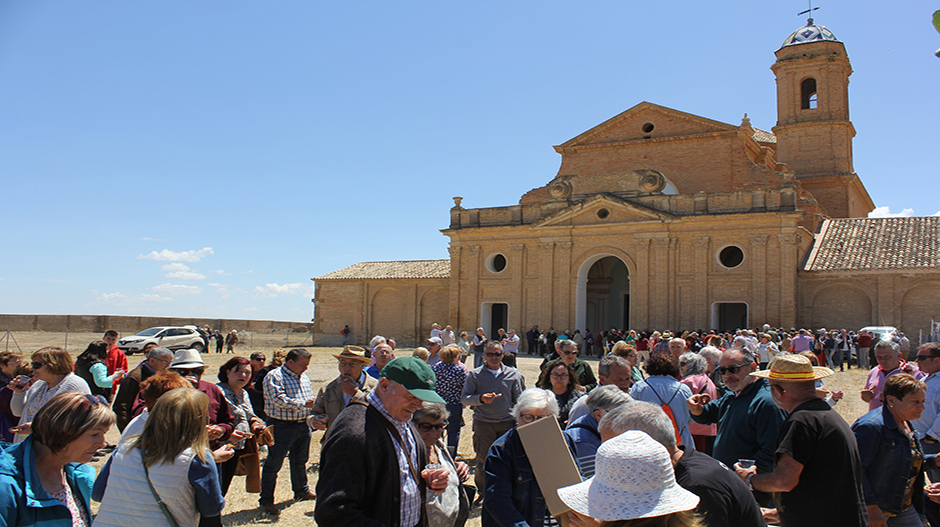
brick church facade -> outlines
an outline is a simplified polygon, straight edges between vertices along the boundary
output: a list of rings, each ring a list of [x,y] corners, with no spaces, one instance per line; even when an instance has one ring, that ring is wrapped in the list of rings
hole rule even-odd
[[[857,328],[868,325],[894,325],[912,336],[929,329],[931,317],[940,319],[940,217],[867,219],[874,205],[852,164],[853,125],[849,119],[848,84],[852,69],[843,44],[828,29],[810,22],[786,38],[772,67],[776,80],[778,121],[770,132],[753,127],[746,115],[738,126],[643,102],[558,146],[562,166],[553,180],[523,195],[517,204],[502,207],[467,209],[457,197],[444,234],[450,238],[449,260],[364,262],[316,278],[316,344],[338,345],[340,328],[349,323],[355,341],[365,343],[374,333],[397,337],[400,344],[413,345],[427,336],[431,323],[451,324],[457,332],[483,326],[490,335],[500,326],[524,331],[535,324],[557,330],[627,328],[642,330],[723,329],[759,326]]]

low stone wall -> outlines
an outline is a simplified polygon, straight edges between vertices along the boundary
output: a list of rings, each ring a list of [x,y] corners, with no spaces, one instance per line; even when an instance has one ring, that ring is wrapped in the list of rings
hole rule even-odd
[[[312,332],[313,323],[283,321],[164,317],[98,315],[34,315],[0,314],[0,331],[73,331],[104,332],[110,329],[123,333],[133,334],[150,327],[161,326],[180,326],[187,325],[208,326],[226,333],[232,329],[255,332],[270,332],[288,330],[295,332]]]

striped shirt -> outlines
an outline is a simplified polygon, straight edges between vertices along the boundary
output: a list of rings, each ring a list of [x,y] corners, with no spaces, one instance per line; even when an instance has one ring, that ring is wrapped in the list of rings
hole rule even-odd
[[[264,378],[264,406],[267,416],[274,419],[286,421],[302,421],[313,412],[305,406],[306,401],[315,398],[311,382],[305,374],[298,374],[289,369],[285,364],[270,371]]]
[[[417,483],[411,474],[409,466],[414,466],[419,473],[424,467],[417,467],[417,444],[410,425],[410,421],[402,421],[395,418],[387,411],[375,390],[368,392],[367,401],[374,407],[396,428],[405,444],[401,445],[391,432],[388,433],[392,438],[399,466],[401,491],[400,511],[401,517],[401,527],[412,527],[417,525],[421,517],[422,500]]]

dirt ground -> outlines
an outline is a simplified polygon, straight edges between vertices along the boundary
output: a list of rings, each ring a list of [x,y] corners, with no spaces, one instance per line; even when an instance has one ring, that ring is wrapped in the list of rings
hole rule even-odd
[[[278,478],[275,502],[281,509],[280,517],[275,518],[262,513],[258,507],[257,495],[244,492],[244,478],[238,477],[234,480],[228,494],[222,517],[223,524],[229,526],[276,523],[290,527],[315,525],[313,518],[314,502],[293,502],[289,479],[289,465],[286,459]],[[28,332],[16,332],[0,339],[0,349],[20,351],[26,355],[44,346],[66,346],[74,357],[83,351],[89,342],[102,338],[100,334],[82,333]],[[834,408],[850,424],[867,411],[868,407],[858,396],[868,374],[854,368],[845,372],[837,372],[825,381],[828,389],[844,391],[844,399]],[[296,346],[304,344],[303,336],[295,337],[282,333],[241,335],[243,344],[236,348],[237,355],[248,357],[251,352],[262,351],[270,358],[274,349],[285,348],[285,344]],[[338,374],[333,354],[339,352],[340,348],[308,348],[313,354],[307,374],[315,387],[325,384]],[[467,427],[462,430],[458,459],[466,461],[472,466],[473,454],[470,427],[472,412],[465,408],[464,417]],[[535,385],[541,358],[522,355],[518,359],[518,367],[525,377],[527,388]],[[315,489],[322,432],[314,431],[311,443],[310,462],[308,466],[309,486]],[[204,380],[217,383],[217,370],[232,355],[211,353],[203,354],[207,369]],[[467,525],[475,527],[480,525],[478,505],[472,512]],[[140,355],[128,356],[129,368],[137,366],[143,359]],[[115,427],[108,437],[109,442],[116,443],[120,435]],[[413,350],[398,348],[395,356],[409,356]],[[103,466],[105,459],[91,464],[99,469]],[[585,358],[592,363],[596,373],[596,358]],[[214,350],[214,342],[210,342],[210,348]]]

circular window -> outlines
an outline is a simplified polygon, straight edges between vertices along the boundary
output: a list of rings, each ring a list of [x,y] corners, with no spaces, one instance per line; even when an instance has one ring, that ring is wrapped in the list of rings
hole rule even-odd
[[[655,126],[651,123],[645,123],[642,127],[642,131],[645,133],[649,133],[653,131],[654,127]]]
[[[488,270],[494,273],[500,273],[506,268],[507,264],[507,260],[505,256],[501,254],[497,253],[490,256],[487,261],[487,266]]]
[[[725,247],[719,252],[718,257],[720,264],[727,268],[734,268],[739,266],[744,260],[744,254],[741,248],[737,246],[731,245]]]
[[[597,217],[601,219],[606,219],[609,215],[609,210],[605,208],[602,208],[597,211]]]

